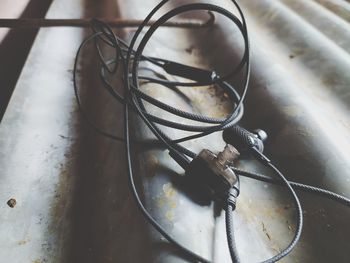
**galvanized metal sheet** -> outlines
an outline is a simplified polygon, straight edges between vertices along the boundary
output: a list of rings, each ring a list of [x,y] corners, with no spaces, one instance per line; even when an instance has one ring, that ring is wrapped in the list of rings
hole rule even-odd
[[[127,187],[123,145],[99,137],[80,121],[72,91],[71,74],[74,53],[85,32],[78,29],[43,29],[40,33],[32,50],[0,127],[0,261],[12,262],[186,262],[171,250],[160,236],[149,229],[136,209]],[[349,60],[347,40],[347,22],[317,3],[331,2],[335,5],[338,1],[318,1],[305,3],[301,1],[248,0],[241,3],[246,14],[251,38],[253,67],[251,89],[248,96],[244,124],[249,128],[265,128],[271,135],[266,145],[267,153],[291,179],[319,186],[350,196],[349,167],[349,116],[348,112]],[[183,172],[163,149],[144,149],[136,147],[134,152],[141,153],[136,164],[137,176],[142,179],[140,189],[151,212],[176,238],[191,249],[216,262],[230,262],[226,241],[223,216],[215,214],[212,206],[200,206],[178,182]],[[292,238],[294,229],[294,210],[285,189],[243,178],[241,195],[235,217],[238,248],[243,262],[255,262],[276,254]],[[193,31],[182,29],[160,29],[146,49],[146,53],[198,66],[225,70],[229,68],[242,51],[238,32],[223,19],[217,17],[218,27]],[[350,245],[347,223],[350,213],[344,207],[308,194],[301,194],[305,218],[304,234],[297,248],[284,262],[348,262]],[[135,1],[104,1],[96,4],[92,1],[55,1],[49,12],[50,18],[106,15],[133,18],[143,17],[158,1],[143,3]],[[121,108],[114,103],[99,89],[94,89],[99,81],[95,66],[91,62],[94,58],[88,49],[80,66],[79,78],[84,88],[83,99],[96,120],[117,133],[121,132]],[[213,87],[182,90],[192,101],[191,105],[180,96],[164,88],[145,86],[145,90],[155,97],[169,100],[172,105],[215,116],[223,116],[230,108],[223,94]],[[185,145],[198,152],[203,146],[217,152],[224,144],[219,133]],[[259,164],[247,159],[238,164],[248,170],[265,171]],[[135,119],[138,136],[147,137],[151,134]],[[212,1],[231,9],[230,1]],[[12,197],[18,201],[12,209],[6,203]],[[181,136],[179,132],[167,130],[171,136]],[[131,30],[124,32],[129,39],[132,34]]]

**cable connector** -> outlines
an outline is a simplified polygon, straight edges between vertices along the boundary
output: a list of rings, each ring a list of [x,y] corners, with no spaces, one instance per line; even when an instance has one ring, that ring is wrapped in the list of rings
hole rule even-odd
[[[191,162],[186,170],[186,175],[191,183],[203,200],[210,201],[218,201],[224,204],[231,188],[237,183],[238,179],[236,175],[230,167],[239,155],[238,151],[231,145],[226,145],[225,149],[217,155],[206,149],[202,150]]]
[[[163,68],[167,73],[185,78],[196,81],[202,82],[206,82],[211,83],[212,81],[213,72],[207,70],[194,67],[178,63],[170,61],[168,61],[164,63]]]
[[[233,212],[236,208],[237,197],[239,196],[240,192],[240,185],[239,178],[236,183],[229,191],[227,201],[227,205],[228,209],[230,206],[232,209]],[[226,212],[230,212],[232,211],[228,211]]]

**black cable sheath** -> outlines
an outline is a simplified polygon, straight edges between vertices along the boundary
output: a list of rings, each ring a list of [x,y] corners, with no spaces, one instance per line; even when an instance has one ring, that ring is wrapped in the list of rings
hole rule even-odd
[[[316,194],[325,198],[332,200],[348,207],[350,207],[350,199],[338,194],[331,191],[316,187],[296,182],[290,181],[289,182],[290,185],[297,190],[298,190],[310,193]],[[253,172],[249,172],[235,167],[231,167],[231,169],[239,175],[269,183],[271,183],[277,185],[284,186],[283,182],[282,181],[268,176]]]
[[[245,32],[244,28],[233,14],[224,9],[217,6],[212,5],[208,4],[189,4],[187,5],[181,6],[171,10],[160,18],[150,27],[141,40],[140,44],[136,50],[134,57],[132,69],[132,79],[133,87],[139,89],[138,82],[138,65],[142,52],[155,30],[159,27],[169,19],[174,16],[181,13],[196,10],[208,10],[217,12],[224,15],[228,17],[236,24],[243,34]],[[202,127],[200,130],[197,126],[197,130],[194,126],[192,131],[198,131],[202,130],[202,132],[208,134],[220,130],[228,124],[233,121],[237,112],[244,100],[249,80],[249,72],[250,68],[249,63],[249,51],[247,57],[247,72],[246,77],[244,81],[244,90],[242,95],[235,109],[227,119],[223,123],[216,126],[210,127]],[[174,128],[174,127],[183,128],[186,130],[190,130],[190,127],[179,124],[170,124],[168,121],[167,124]],[[248,41],[246,35],[245,38],[246,50],[249,50]],[[138,102],[143,110],[142,102],[139,100]],[[214,78],[213,82],[217,80]],[[175,147],[177,145],[172,145]]]
[[[113,30],[101,21],[95,20],[92,23],[94,33],[82,42],[78,50],[74,65],[73,77],[74,90],[78,105],[85,120],[91,126],[100,134],[113,140],[124,141],[128,176],[131,190],[139,209],[149,223],[172,244],[193,261],[209,263],[210,261],[198,255],[176,241],[152,216],[143,205],[135,184],[132,166],[129,124],[129,113],[132,112],[138,115],[152,132],[159,142],[169,150],[172,156],[184,166],[190,162],[189,157],[193,158],[197,155],[179,143],[205,136],[234,126],[242,117],[244,112],[243,105],[248,88],[250,73],[250,49],[247,28],[243,12],[235,0],[232,1],[238,10],[240,19],[232,13],[216,5],[199,3],[191,4],[185,4],[170,10],[153,23],[139,40],[140,34],[150,20],[169,0],[162,0],[148,15],[136,31],[129,45],[114,34]],[[229,18],[240,29],[244,42],[244,53],[238,65],[232,70],[221,77],[214,72],[185,65],[164,59],[147,56],[143,55],[143,50],[155,31],[164,23],[171,18],[182,13],[197,10],[207,10],[219,13]],[[100,76],[104,87],[112,97],[124,105],[124,139],[101,129],[92,122],[84,111],[79,96],[76,74],[78,61],[81,51],[89,41],[93,41],[101,64]],[[234,106],[232,112],[225,118],[214,118],[184,111],[154,98],[140,90],[140,81],[158,84],[168,88],[175,87],[196,87],[206,85],[216,85],[228,94]],[[332,192],[322,189],[293,182],[289,182],[277,168],[269,162],[265,162],[275,173],[280,179],[269,178],[262,175],[247,172],[233,168],[238,174],[260,180],[286,186],[291,194],[297,210],[297,226],[294,238],[288,246],[275,256],[262,263],[268,263],[277,262],[291,252],[300,238],[303,222],[301,204],[293,188],[325,196],[350,207],[350,200]],[[139,76],[140,63],[150,64],[163,70],[171,75],[184,77],[193,82],[170,81],[165,78],[156,78],[145,76]],[[233,262],[239,262],[238,254],[234,239],[232,205],[228,204],[226,214],[226,222],[227,236],[231,255]],[[186,124],[159,117],[149,113],[144,105],[144,101],[146,101],[159,109],[185,119],[201,123],[197,125]],[[112,75],[121,69],[123,74],[124,95],[119,94],[113,87],[107,79],[107,73]],[[194,134],[177,139],[170,138],[159,126],[164,126],[179,130],[194,132]],[[244,69],[243,85],[241,95],[238,91],[226,81],[231,77]],[[103,53],[102,43],[114,49],[114,57],[108,60]],[[263,161],[269,160],[264,156]]]
[[[284,184],[288,189],[293,199],[294,204],[297,211],[297,220],[296,229],[294,237],[288,246],[279,253],[273,257],[267,260],[263,261],[263,263],[272,263],[276,262],[280,260],[289,254],[297,244],[300,238],[302,232],[303,222],[303,216],[302,207],[300,203],[299,199],[297,195],[287,179],[284,176],[271,162],[266,163],[266,165],[271,168]]]
[[[233,213],[234,207],[230,204],[228,204],[225,213],[225,219],[226,229],[227,243],[228,241],[230,255],[233,263],[240,263],[239,255],[237,250],[234,232]]]
[[[149,223],[173,245],[183,252],[192,259],[201,262],[206,263],[211,262],[194,253],[179,243],[166,232],[163,228],[148,212],[143,205],[137,190],[135,186],[132,167],[131,154],[129,126],[129,104],[125,103],[124,106],[124,126],[125,146],[125,151],[127,162],[127,168],[129,181],[132,191],[134,197],[137,205],[140,210]],[[130,62],[133,47],[139,34],[145,25],[151,18],[163,5],[170,0],[163,0],[153,9],[145,19],[141,25],[137,30],[131,42],[126,59],[125,63],[124,68],[127,69]],[[129,94],[129,75],[126,69],[124,75],[125,86],[125,95],[127,99],[131,94]],[[148,124],[146,119],[144,118],[143,119],[147,125]],[[140,117],[145,117],[141,112]],[[156,136],[157,133],[158,132],[153,130]],[[152,129],[152,127],[148,126]],[[164,138],[160,138],[161,140]]]

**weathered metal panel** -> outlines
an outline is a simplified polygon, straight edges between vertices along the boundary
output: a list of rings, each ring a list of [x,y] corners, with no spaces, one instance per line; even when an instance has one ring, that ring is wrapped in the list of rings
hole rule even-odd
[[[148,262],[147,237],[144,233],[145,226],[134,206],[128,190],[121,144],[116,144],[106,139],[99,137],[84,124],[79,122],[80,117],[73,94],[72,81],[72,69],[76,50],[87,32],[81,29],[63,28],[41,29],[30,53],[0,128],[0,149],[0,261],[17,263],[70,262]],[[69,18],[103,16],[115,16],[117,8],[113,1],[55,1],[48,12],[48,18]],[[98,77],[90,63],[91,56],[83,61],[83,85],[96,83]],[[98,107],[106,102],[106,96],[98,96],[90,90],[85,97],[99,98],[90,102],[91,107]],[[10,208],[6,203],[11,197],[18,201],[14,208]],[[121,112],[116,107],[115,112]]]
[[[123,145],[99,137],[80,121],[74,100],[71,81],[71,72],[74,53],[85,32],[78,29],[43,29],[39,34],[0,127],[0,260],[8,262],[186,262],[169,248],[161,237],[149,229],[136,209],[127,187]],[[349,82],[348,25],[330,6],[328,10],[315,2],[339,4],[337,0],[308,2],[297,1],[249,0],[241,3],[246,12],[252,47],[252,82],[247,102],[244,123],[248,128],[265,128],[271,135],[266,145],[268,154],[291,179],[323,187],[350,196],[349,161]],[[143,180],[139,185],[147,206],[159,221],[181,242],[214,262],[230,262],[227,248],[223,215],[215,215],[213,206],[200,206],[178,182],[182,171],[163,149],[144,149],[136,147],[134,152],[141,152],[137,162],[137,176]],[[293,208],[285,189],[243,178],[241,193],[235,218],[238,248],[243,262],[257,262],[278,252],[293,237],[294,223]],[[242,51],[238,32],[223,19],[217,17],[218,27],[193,31],[182,29],[160,29],[144,52],[194,65],[224,70],[229,69]],[[304,234],[296,250],[282,262],[348,262],[350,245],[347,223],[350,213],[344,207],[308,194],[301,193],[305,218]],[[154,0],[140,3],[136,0],[115,2],[73,1],[55,1],[49,12],[49,18],[89,16],[116,16],[134,18],[144,17],[158,1]],[[121,107],[110,101],[107,95],[95,87],[99,80],[91,51],[87,50],[81,63],[79,77],[84,88],[83,99],[96,120],[121,135]],[[144,86],[153,97],[169,100],[171,104],[182,108],[221,117],[231,109],[224,96],[213,87],[181,90],[192,99],[191,105],[177,94],[161,87]],[[219,133],[185,145],[197,152],[203,147],[218,151],[224,144]],[[240,161],[240,166],[248,170],[265,171],[258,163],[247,159]],[[150,137],[148,130],[135,119],[138,136]],[[5,204],[11,197],[17,199],[17,205],[12,209]],[[232,9],[229,1],[213,1]],[[170,136],[179,136],[185,134],[168,129]],[[123,32],[128,39],[133,34],[131,30]]]

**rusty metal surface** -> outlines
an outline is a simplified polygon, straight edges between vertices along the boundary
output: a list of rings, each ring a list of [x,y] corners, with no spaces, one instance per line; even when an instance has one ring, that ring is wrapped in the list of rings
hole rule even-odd
[[[80,29],[42,29],[32,50],[0,127],[0,262],[187,262],[179,256],[173,254],[162,238],[148,227],[138,213],[128,191],[122,145],[97,136],[80,121],[73,96],[71,74],[74,53],[85,32]],[[270,136],[266,145],[267,153],[290,179],[322,187],[350,196],[349,84],[348,23],[334,10],[340,1],[300,1],[248,0],[241,3],[246,14],[251,37],[253,66],[251,87],[246,105],[245,127],[266,129]],[[227,248],[223,215],[215,215],[213,207],[200,206],[178,182],[179,174],[183,173],[164,150],[135,148],[135,153],[139,153],[137,174],[146,204],[159,221],[179,240],[195,251],[216,262],[230,262]],[[243,178],[241,193],[235,217],[238,249],[243,262],[257,262],[275,254],[292,238],[294,227],[294,210],[285,189]],[[145,51],[155,56],[164,57],[190,64],[225,71],[242,51],[238,32],[219,17],[217,27],[192,31],[185,29],[159,29]],[[284,262],[349,262],[350,230],[347,225],[350,212],[341,206],[315,196],[301,193],[305,219],[304,233],[298,247]],[[158,1],[154,0],[140,3],[136,0],[115,2],[106,0],[97,4],[93,1],[67,1],[54,1],[47,18],[105,16],[137,19],[144,16]],[[121,109],[99,90],[94,88],[99,78],[88,54],[80,66],[80,82],[87,88],[83,92],[84,102],[88,103],[94,118],[121,135]],[[177,107],[221,117],[230,109],[225,96],[212,87],[181,90],[192,101],[191,105],[181,96],[164,88],[145,86],[145,90],[155,97],[168,100]],[[203,147],[218,151],[224,146],[220,133],[185,145],[197,152]],[[264,171],[257,163],[243,159],[238,165],[249,170]],[[137,136],[148,137],[150,133],[135,118]],[[232,8],[228,1],[212,1],[228,8]],[[16,205],[11,209],[7,203],[12,198],[16,199]],[[168,130],[170,136],[180,136],[179,132]],[[131,30],[124,32],[127,39],[133,34]]]
[[[80,29],[60,28],[60,29],[41,29],[29,56],[1,125],[0,192],[0,261],[17,263],[72,262],[146,262],[149,257],[147,249],[147,236],[145,232],[145,224],[134,207],[127,185],[124,166],[125,161],[121,145],[99,137],[81,122],[73,94],[72,81],[72,70],[75,53],[86,32]],[[117,8],[113,1],[55,1],[49,11],[48,18],[62,18],[103,16],[110,17],[115,16]],[[81,79],[84,85],[97,83],[98,77],[95,69],[89,61],[94,58],[89,57],[82,62]],[[89,102],[91,108],[97,109],[106,104],[106,97],[95,89],[84,90],[84,102]],[[11,198],[16,199],[16,207],[10,208],[6,203]],[[120,108],[110,104],[116,113],[111,118],[121,114]],[[95,117],[99,117],[104,113],[101,109]],[[116,123],[116,132],[118,127],[122,123]]]

